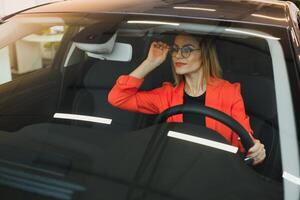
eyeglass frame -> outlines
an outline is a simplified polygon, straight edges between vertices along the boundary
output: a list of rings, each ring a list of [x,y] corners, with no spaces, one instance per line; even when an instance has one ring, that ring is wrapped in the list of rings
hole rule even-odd
[[[180,50],[180,53],[181,57],[186,58],[188,58],[191,54],[193,51],[202,50],[200,49],[194,49],[189,46],[185,46],[178,48],[178,50],[176,51],[174,51],[172,50],[176,48],[172,47],[171,47],[169,51],[170,55],[173,57],[175,57],[178,53]],[[184,48],[188,48],[189,50],[189,52],[187,56],[185,56],[183,55],[182,50]],[[176,52],[176,53],[174,56],[173,53],[174,53]]]

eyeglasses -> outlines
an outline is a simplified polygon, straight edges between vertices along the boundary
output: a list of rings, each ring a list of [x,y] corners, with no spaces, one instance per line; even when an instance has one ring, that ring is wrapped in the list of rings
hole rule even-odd
[[[200,49],[194,49],[189,46],[185,46],[180,48],[176,47],[172,47],[169,52],[170,52],[171,56],[174,57],[178,54],[179,50],[180,51],[180,55],[184,58],[188,58],[192,52],[198,50],[202,50]]]

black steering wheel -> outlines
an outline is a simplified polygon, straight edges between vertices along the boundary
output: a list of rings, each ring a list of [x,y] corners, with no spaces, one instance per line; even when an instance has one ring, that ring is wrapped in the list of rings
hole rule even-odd
[[[187,105],[180,105],[172,107],[159,114],[155,120],[156,124],[164,122],[167,118],[171,116],[176,114],[191,113],[202,114],[206,116],[210,117],[221,122],[225,125],[232,129],[240,138],[243,146],[247,152],[254,144],[252,139],[248,133],[241,124],[228,115],[222,112],[212,108],[204,106],[185,104]]]

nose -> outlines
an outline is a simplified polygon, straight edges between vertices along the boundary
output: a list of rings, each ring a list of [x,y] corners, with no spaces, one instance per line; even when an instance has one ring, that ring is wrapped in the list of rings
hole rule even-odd
[[[178,58],[183,58],[181,54],[181,49],[179,49],[176,54],[175,57]]]

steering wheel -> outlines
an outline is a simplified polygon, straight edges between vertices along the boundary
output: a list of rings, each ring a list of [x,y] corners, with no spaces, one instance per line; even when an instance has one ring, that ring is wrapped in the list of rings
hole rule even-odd
[[[225,125],[232,129],[240,138],[243,146],[247,152],[254,144],[252,139],[248,133],[242,125],[238,122],[228,115],[222,112],[212,108],[204,106],[186,104],[184,105],[180,105],[172,107],[159,114],[155,120],[156,124],[164,122],[167,118],[171,116],[176,114],[191,113],[202,114],[206,116],[210,117],[221,122]]]

